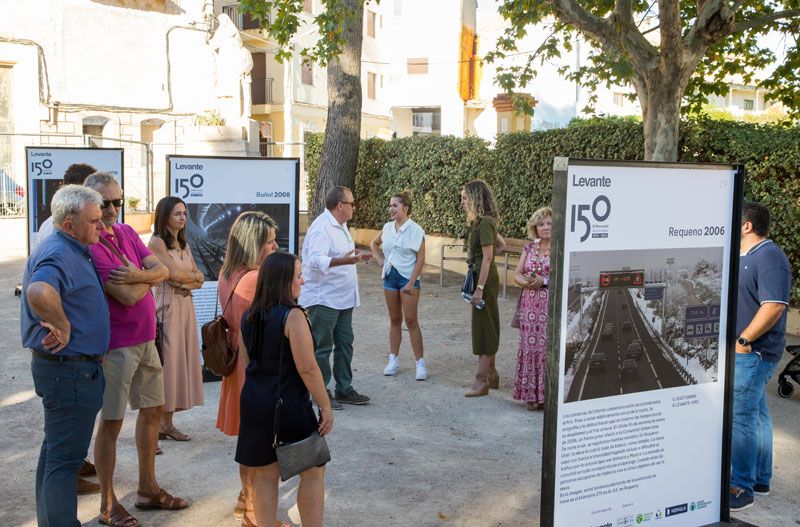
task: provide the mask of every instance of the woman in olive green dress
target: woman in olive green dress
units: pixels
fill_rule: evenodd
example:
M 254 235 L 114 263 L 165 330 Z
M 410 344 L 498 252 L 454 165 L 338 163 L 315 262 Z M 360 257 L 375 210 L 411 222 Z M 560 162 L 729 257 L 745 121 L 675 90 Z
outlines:
M 499 277 L 494 260 L 496 243 L 499 238 L 497 232 L 499 217 L 494 197 L 491 190 L 483 180 L 472 180 L 465 184 L 461 193 L 461 205 L 467 216 L 469 226 L 467 236 L 468 261 L 476 273 L 476 288 L 471 303 L 471 337 L 473 354 L 478 356 L 478 366 L 475 381 L 469 391 L 465 393 L 466 398 L 488 395 L 490 387 L 499 388 L 499 376 L 494 365 L 494 359 L 499 347 L 499 318 L 498 301 Z M 482 308 L 477 307 L 483 302 Z

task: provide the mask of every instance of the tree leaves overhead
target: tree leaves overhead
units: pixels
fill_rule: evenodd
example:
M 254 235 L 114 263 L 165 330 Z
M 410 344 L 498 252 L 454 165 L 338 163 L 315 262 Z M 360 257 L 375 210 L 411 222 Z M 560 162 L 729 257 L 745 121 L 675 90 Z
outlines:
M 711 95 L 726 95 L 730 82 L 757 86 L 766 90 L 767 99 L 782 102 L 792 118 L 800 118 L 800 53 L 797 46 L 800 33 L 800 0 L 718 0 L 723 6 L 718 16 L 733 12 L 733 28 L 708 32 L 712 41 L 684 92 L 682 108 L 685 113 L 698 112 Z M 561 57 L 562 52 L 572 50 L 578 31 L 577 27 L 568 23 L 574 13 L 564 13 L 564 6 L 572 3 L 582 8 L 590 15 L 611 23 L 616 36 L 630 30 L 621 13 L 626 0 L 576 0 L 572 2 L 557 0 L 501 0 L 499 12 L 510 24 L 494 50 L 485 58 L 497 62 L 520 52 L 516 43 L 527 35 L 530 27 L 541 24 L 550 34 L 537 49 L 528 55 L 524 65 L 502 65 L 498 67 L 497 84 L 509 92 L 527 87 L 536 79 L 538 66 Z M 591 45 L 581 67 L 563 66 L 559 73 L 593 90 L 602 85 L 630 85 L 637 79 L 625 38 L 614 38 L 582 31 L 582 39 Z M 697 0 L 627 0 L 632 6 L 634 29 L 643 34 L 660 53 L 659 6 L 679 2 L 682 45 L 687 47 L 689 33 L 698 20 L 698 8 L 709 3 Z M 590 98 L 588 110 L 592 111 L 595 98 Z M 725 24 L 712 19 L 709 26 Z M 774 64 L 778 56 L 784 59 L 781 64 Z
M 353 12 L 347 9 L 341 0 L 321 0 L 324 9 L 313 17 L 313 23 L 308 23 L 304 18 L 304 7 L 304 0 L 240 0 L 239 5 L 241 11 L 250 14 L 278 45 L 275 57 L 278 62 L 285 62 L 296 52 L 309 61 L 315 62 L 324 67 L 332 59 L 339 55 L 345 42 L 342 32 L 346 18 L 354 16 Z M 314 31 L 320 36 L 314 44 L 306 47 L 298 46 L 298 35 Z M 363 9 L 364 0 L 359 3 Z

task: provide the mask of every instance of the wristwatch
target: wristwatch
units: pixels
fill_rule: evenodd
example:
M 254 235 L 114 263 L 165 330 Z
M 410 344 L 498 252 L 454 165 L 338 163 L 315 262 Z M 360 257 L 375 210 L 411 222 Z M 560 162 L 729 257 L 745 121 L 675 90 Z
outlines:
M 738 344 L 744 347 L 749 345 L 752 343 L 748 339 L 742 336 L 739 336 L 736 341 Z
M 484 289 L 484 285 L 477 285 L 477 289 L 480 289 L 482 292 Z

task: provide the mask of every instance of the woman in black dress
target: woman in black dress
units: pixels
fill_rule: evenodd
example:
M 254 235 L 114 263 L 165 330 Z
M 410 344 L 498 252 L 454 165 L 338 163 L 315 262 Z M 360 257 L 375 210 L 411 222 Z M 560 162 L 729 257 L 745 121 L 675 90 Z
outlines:
M 246 348 L 249 361 L 246 371 L 246 379 L 241 393 L 240 426 L 236 455 L 236 462 L 252 468 L 255 512 L 258 525 L 270 525 L 277 516 L 279 471 L 272 435 L 275 409 L 279 391 L 282 404 L 280 411 L 279 441 L 289 443 L 305 439 L 316 430 L 323 436 L 331 431 L 333 423 L 331 406 L 315 356 L 313 339 L 305 313 L 296 303 L 303 281 L 300 260 L 293 254 L 279 252 L 269 255 L 261 265 L 253 305 L 242 317 L 240 346 Z M 303 527 L 321 527 L 323 523 L 324 501 L 324 466 L 308 469 L 300 475 L 297 503 Z M 319 403 L 320 419 L 316 419 L 308 392 Z

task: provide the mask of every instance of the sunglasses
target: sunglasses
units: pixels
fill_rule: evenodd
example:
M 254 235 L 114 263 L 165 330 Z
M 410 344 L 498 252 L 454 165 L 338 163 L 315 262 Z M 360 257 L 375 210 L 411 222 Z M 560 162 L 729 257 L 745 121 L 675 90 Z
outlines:
M 107 209 L 110 205 L 114 205 L 115 208 L 120 208 L 123 204 L 123 200 L 124 199 L 120 198 L 119 199 L 107 200 L 103 200 L 101 207 L 103 209 Z
M 353 207 L 355 206 L 355 202 L 353 202 L 343 201 L 339 203 L 341 203 L 347 205 L 351 205 L 349 206 Z

